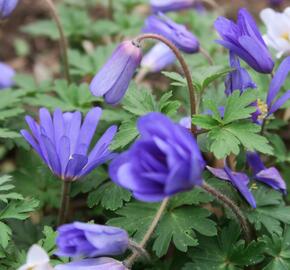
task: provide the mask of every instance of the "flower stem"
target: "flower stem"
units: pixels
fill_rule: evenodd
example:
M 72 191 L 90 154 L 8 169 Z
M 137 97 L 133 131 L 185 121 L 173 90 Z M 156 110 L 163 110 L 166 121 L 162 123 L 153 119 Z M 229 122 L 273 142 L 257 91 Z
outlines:
M 62 183 L 61 202 L 59 211 L 58 222 L 58 226 L 59 226 L 65 223 L 67 219 L 68 212 L 69 210 L 70 198 L 71 182 L 69 181 L 64 181 L 63 179 Z
M 196 91 L 192 81 L 192 77 L 189 69 L 181 53 L 177 47 L 170 41 L 161 35 L 149 33 L 147 34 L 143 34 L 138 37 L 133 42 L 140 45 L 141 41 L 147 39 L 154 39 L 162 42 L 168 46 L 173 52 L 178 60 L 182 68 L 187 82 L 190 100 L 190 102 L 191 116 L 195 114 L 196 114 Z M 196 131 L 196 128 L 192 123 L 191 126 L 191 130 L 194 135 Z
M 209 53 L 204 48 L 200 47 L 199 50 L 199 52 L 203 55 L 210 65 L 213 65 L 214 63 L 214 62 Z
M 143 249 L 146 245 L 148 241 L 154 232 L 155 229 L 164 212 L 169 201 L 169 198 L 165 198 L 162 202 L 153 220 L 143 238 L 139 244 L 139 248 L 141 248 Z M 140 252 L 135 251 L 131 256 L 126 259 L 125 264 L 128 268 L 130 268 L 138 257 L 139 253 Z
M 243 230 L 245 239 L 247 243 L 250 243 L 251 239 L 251 231 L 248 223 L 246 218 L 239 208 L 233 201 L 223 194 L 218 191 L 208 184 L 207 183 L 203 183 L 202 187 L 205 191 L 209 193 L 215 197 L 226 207 L 232 211 L 235 215 L 237 219 L 241 225 L 242 229 Z
M 71 81 L 69 70 L 69 62 L 67 52 L 68 51 L 67 42 L 62 25 L 60 19 L 60 18 L 57 13 L 57 11 L 55 5 L 52 0 L 44 0 L 47 4 L 50 9 L 52 16 L 55 22 L 60 35 L 60 37 L 59 41 L 61 53 L 63 57 L 64 71 L 66 80 L 67 80 L 69 84 Z
M 113 20 L 114 15 L 114 11 L 113 0 L 108 0 L 108 18 L 111 20 Z

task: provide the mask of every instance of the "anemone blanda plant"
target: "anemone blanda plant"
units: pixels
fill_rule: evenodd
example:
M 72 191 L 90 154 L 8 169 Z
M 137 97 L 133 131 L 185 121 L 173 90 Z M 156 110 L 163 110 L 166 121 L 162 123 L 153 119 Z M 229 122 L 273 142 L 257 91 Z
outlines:
M 113 158 L 113 154 L 108 150 L 112 140 L 117 130 L 117 126 L 111 126 L 102 136 L 90 151 L 90 146 L 102 113 L 101 108 L 97 107 L 90 110 L 82 123 L 82 117 L 80 112 L 67 112 L 63 113 L 60 109 L 56 109 L 52 116 L 47 109 L 43 108 L 39 109 L 39 116 L 40 122 L 39 124 L 29 116 L 26 116 L 26 121 L 30 129 L 31 133 L 26 130 L 21 130 L 21 134 L 37 153 L 54 174 L 64 181 L 75 181 L 91 172 L 95 168 Z
M 251 67 L 258 72 L 263 73 L 271 73 L 274 67 L 274 63 L 270 53 L 253 18 L 250 14 L 246 9 L 243 8 L 239 10 L 238 16 L 237 23 L 234 22 L 224 17 L 220 17 L 216 20 L 214 25 L 222 40 L 217 40 L 216 42 L 228 49 L 245 61 Z

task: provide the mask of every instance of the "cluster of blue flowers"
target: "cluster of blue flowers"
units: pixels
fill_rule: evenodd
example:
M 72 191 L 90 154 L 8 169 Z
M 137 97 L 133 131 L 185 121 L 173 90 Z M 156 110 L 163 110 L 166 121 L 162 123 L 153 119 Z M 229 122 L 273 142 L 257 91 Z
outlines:
M 39 110 L 39 124 L 28 115 L 25 119 L 32 133 L 22 129 L 21 134 L 48 166 L 54 174 L 64 181 L 76 181 L 107 161 L 113 160 L 109 167 L 109 175 L 115 183 L 131 191 L 136 199 L 147 202 L 156 202 L 183 191 L 190 190 L 195 186 L 200 186 L 203 182 L 202 174 L 206 168 L 218 178 L 231 182 L 252 207 L 256 207 L 255 199 L 248 187 L 250 180 L 246 174 L 232 171 L 226 164 L 222 169 L 213 168 L 206 165 L 195 138 L 187 128 L 174 122 L 163 114 L 153 112 L 139 118 L 137 126 L 140 136 L 127 151 L 118 155 L 110 152 L 110 146 L 117 130 L 117 126 L 110 126 L 89 153 L 90 146 L 102 112 L 101 108 L 95 107 L 88 112 L 83 122 L 80 112 L 64 112 L 56 108 L 52 116 L 45 107 Z M 76 222 L 59 227 L 57 242 L 58 248 L 57 255 L 83 259 L 67 264 L 55 266 L 56 270 L 85 269 L 101 269 L 125 270 L 126 266 L 117 260 L 103 256 L 123 255 L 129 246 L 128 233 L 119 228 Z M 223 17 L 216 19 L 215 27 L 221 37 L 217 42 L 229 50 L 230 66 L 234 69 L 226 78 L 226 94 L 231 95 L 234 90 L 245 91 L 249 88 L 257 88 L 245 68 L 241 67 L 240 60 L 244 61 L 258 73 L 273 73 L 274 62 L 253 18 L 245 9 L 240 9 L 237 24 Z M 107 104 L 117 104 L 121 101 L 136 70 L 141 65 L 151 65 L 151 71 L 158 71 L 174 61 L 175 57 L 168 47 L 160 43 L 142 60 L 142 49 L 136 42 L 129 40 L 120 44 L 109 60 L 91 81 L 90 90 L 94 96 L 103 96 Z M 158 34 L 170 40 L 177 48 L 186 53 L 195 53 L 199 51 L 199 40 L 184 26 L 176 23 L 159 12 L 165 12 L 194 7 L 195 1 L 167 1 L 152 1 L 153 14 L 146 21 L 142 32 Z M 258 102 L 252 106 L 257 106 L 257 111 L 253 116 L 253 121 L 263 120 L 278 110 L 290 97 L 290 89 L 277 99 L 278 93 L 290 70 L 290 57 L 287 57 L 280 65 L 270 85 L 266 102 L 266 115 L 261 109 Z M 286 184 L 275 167 L 266 168 L 257 153 L 247 153 L 247 162 L 252 169 L 254 178 L 281 192 L 286 193 Z M 14 72 L 4 64 L 0 64 L 0 88 L 11 87 Z M 16 6 L 17 1 L 0 0 L 0 19 L 7 17 Z M 149 55 L 157 55 L 157 62 L 151 60 Z

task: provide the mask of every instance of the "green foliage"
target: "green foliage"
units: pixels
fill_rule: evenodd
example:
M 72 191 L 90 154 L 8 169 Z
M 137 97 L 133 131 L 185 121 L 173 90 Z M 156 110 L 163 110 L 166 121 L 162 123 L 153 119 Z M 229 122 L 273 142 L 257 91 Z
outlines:
M 12 232 L 11 228 L 6 224 L 7 219 L 12 219 L 23 220 L 28 218 L 29 214 L 37 208 L 39 203 L 36 200 L 32 199 L 23 198 L 23 196 L 13 191 L 15 187 L 12 183 L 12 179 L 9 175 L 0 176 L 0 201 L 2 202 L 0 205 L 0 245 L 4 250 L 8 245 L 11 238 Z
M 251 242 L 247 247 L 243 240 L 239 240 L 240 231 L 235 223 L 231 223 L 221 231 L 216 238 L 203 237 L 199 237 L 200 246 L 191 250 L 190 256 L 193 262 L 186 264 L 182 270 L 189 270 L 193 269 L 200 270 L 204 269 L 215 270 L 233 270 L 244 269 L 245 266 L 254 265 L 262 261 L 263 260 L 264 242 Z
M 211 110 L 212 115 L 195 115 L 192 117 L 192 121 L 195 125 L 208 130 L 207 139 L 208 137 L 208 150 L 214 153 L 215 156 L 220 159 L 225 157 L 232 153 L 236 155 L 240 153 L 240 146 L 242 146 L 246 149 L 252 151 L 258 151 L 267 154 L 272 154 L 272 147 L 268 144 L 268 140 L 259 134 L 261 127 L 249 120 L 247 120 L 256 109 L 249 105 L 257 98 L 253 91 L 247 91 L 241 95 L 239 91 L 235 91 L 232 95 L 227 98 L 224 111 L 224 115 L 222 118 L 217 106 L 211 99 L 206 102 L 206 107 Z
M 282 237 L 275 234 L 272 235 L 272 238 L 267 236 L 263 236 L 260 240 L 265 242 L 265 253 L 266 253 L 268 257 L 267 259 L 267 263 L 263 270 L 285 270 L 290 268 L 290 233 L 289 226 L 287 226 L 284 231 L 283 238 Z
M 275 234 L 282 235 L 283 231 L 283 224 L 290 224 L 290 206 L 285 206 L 282 196 L 279 192 L 272 190 L 261 185 L 259 185 L 253 192 L 257 204 L 257 208 L 249 210 L 247 214 L 249 221 L 255 226 L 256 230 L 260 230 L 265 229 L 271 234 Z

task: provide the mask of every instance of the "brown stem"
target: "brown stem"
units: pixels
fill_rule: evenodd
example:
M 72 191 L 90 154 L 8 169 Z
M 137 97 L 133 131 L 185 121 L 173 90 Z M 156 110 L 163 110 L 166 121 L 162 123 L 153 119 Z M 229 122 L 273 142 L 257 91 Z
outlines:
M 203 183 L 202 187 L 205 191 L 209 193 L 215 197 L 226 207 L 232 211 L 235 215 L 237 219 L 241 225 L 244 235 L 246 242 L 249 243 L 251 242 L 251 231 L 248 223 L 246 218 L 239 208 L 233 201 L 223 194 L 218 191 L 208 184 L 207 183 Z
M 214 62 L 210 55 L 204 48 L 200 47 L 199 50 L 199 52 L 203 55 L 210 65 L 214 65 Z
M 144 236 L 139 245 L 140 246 L 138 247 L 143 249 L 146 245 L 148 241 L 152 235 L 156 227 L 164 212 L 169 201 L 169 198 L 165 198 L 162 202 L 153 220 Z M 125 265 L 129 268 L 130 268 L 138 257 L 139 253 L 135 251 L 129 258 L 125 260 Z
M 113 16 L 114 12 L 113 0 L 108 0 L 108 18 L 111 20 L 113 20 L 114 14 Z
M 60 44 L 60 48 L 63 58 L 64 69 L 65 77 L 68 83 L 72 82 L 71 81 L 69 70 L 69 62 L 67 52 L 68 51 L 67 42 L 62 25 L 60 19 L 60 18 L 57 13 L 57 11 L 55 5 L 52 0 L 44 0 L 47 4 L 49 7 L 53 18 L 55 22 L 60 35 L 59 44 Z
M 192 81 L 192 77 L 189 69 L 182 55 L 177 47 L 170 41 L 161 35 L 149 33 L 147 34 L 143 34 L 136 38 L 134 42 L 138 45 L 142 41 L 146 39 L 154 39 L 162 42 L 168 46 L 174 53 L 180 64 L 183 70 L 187 83 L 189 92 L 190 102 L 191 116 L 195 114 L 196 114 L 196 99 L 195 92 L 196 94 L 195 88 Z M 192 123 L 191 126 L 191 130 L 194 135 L 196 131 L 196 128 Z
M 63 184 L 62 182 L 61 202 L 59 211 L 58 222 L 58 227 L 66 222 L 69 209 L 70 197 L 71 182 L 69 181 L 62 180 Z

